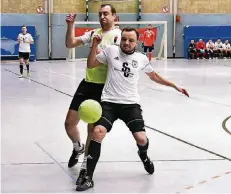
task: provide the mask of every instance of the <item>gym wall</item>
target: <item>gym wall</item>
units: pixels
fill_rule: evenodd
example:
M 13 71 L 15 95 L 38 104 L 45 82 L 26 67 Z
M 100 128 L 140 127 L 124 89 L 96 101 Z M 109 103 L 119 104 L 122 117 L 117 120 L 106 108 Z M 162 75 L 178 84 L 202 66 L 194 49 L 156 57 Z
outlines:
M 183 57 L 183 27 L 186 25 L 231 25 L 231 0 L 178 0 L 178 12 L 181 17 L 180 23 L 177 23 L 176 46 L 176 57 Z M 44 6 L 44 0 L 1 0 L 1 19 L 2 25 L 12 26 L 17 25 L 35 25 L 37 30 L 37 59 L 48 59 L 48 14 L 37 14 L 36 10 L 39 5 Z M 52 58 L 67 58 L 67 50 L 65 47 L 65 34 L 66 30 L 65 17 L 66 13 L 74 12 L 79 13 L 76 20 L 83 21 L 85 17 L 85 0 L 54 0 L 54 12 L 52 15 Z M 142 20 L 164 20 L 168 21 L 168 57 L 172 57 L 172 39 L 173 35 L 172 31 L 173 25 L 173 14 L 166 14 L 162 13 L 162 6 L 169 6 L 169 0 L 142 0 Z M 137 0 L 124 0 L 124 2 L 117 3 L 114 1 L 103 1 L 103 3 L 111 2 L 116 8 L 121 21 L 136 21 L 137 15 Z M 93 14 L 89 14 L 89 20 L 92 21 L 97 19 L 97 13 L 98 7 L 102 2 L 102 1 L 90 3 L 89 12 Z M 87 56 L 87 50 L 83 49 L 77 53 L 77 56 Z

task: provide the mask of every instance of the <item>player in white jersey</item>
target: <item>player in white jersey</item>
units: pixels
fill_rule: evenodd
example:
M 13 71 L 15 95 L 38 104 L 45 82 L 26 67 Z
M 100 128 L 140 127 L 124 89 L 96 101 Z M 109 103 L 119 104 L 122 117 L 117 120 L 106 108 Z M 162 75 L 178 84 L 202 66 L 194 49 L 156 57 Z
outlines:
M 17 39 L 19 43 L 19 60 L 20 66 L 19 64 L 20 70 L 20 74 L 19 78 L 22 78 L 23 76 L 23 62 L 24 62 L 27 68 L 27 76 L 29 76 L 29 59 L 31 50 L 29 45 L 34 43 L 34 40 L 30 33 L 27 32 L 27 29 L 25 25 L 23 25 L 22 28 L 22 32 L 19 34 Z
M 219 38 L 215 43 L 214 53 L 216 57 L 219 57 L 220 55 L 223 51 L 223 44 Z
M 231 48 L 230 44 L 228 40 L 227 39 L 223 45 L 223 50 L 224 48 L 223 53 L 224 58 L 230 58 L 231 56 Z
M 100 156 L 101 148 L 101 143 L 107 132 L 111 130 L 113 124 L 117 119 L 121 119 L 125 123 L 132 133 L 137 144 L 138 148 L 138 154 L 143 164 L 146 171 L 150 174 L 154 174 L 154 166 L 147 154 L 149 145 L 149 141 L 146 135 L 141 106 L 139 104 L 139 98 L 137 85 L 139 77 L 139 72 L 142 71 L 148 75 L 150 79 L 160 84 L 172 87 L 188 96 L 186 89 L 177 87 L 172 83 L 162 78 L 162 77 L 155 73 L 147 57 L 141 53 L 135 51 L 138 43 L 139 33 L 133 28 L 124 28 L 122 31 L 121 41 L 120 46 L 113 45 L 108 47 L 96 56 L 97 46 L 100 41 L 99 37 L 94 38 L 92 47 L 87 62 L 89 67 L 93 67 L 98 66 L 99 63 L 103 63 L 108 65 L 108 70 L 106 82 L 102 93 L 101 102 L 103 111 L 100 120 L 96 122 L 91 141 L 88 148 L 87 169 L 87 175 L 83 184 L 76 187 L 76 191 L 84 191 L 94 186 L 92 178 L 97 163 Z
M 101 64 L 97 67 L 93 68 L 86 68 L 86 74 L 85 79 L 82 80 L 72 100 L 66 117 L 65 124 L 65 128 L 67 133 L 69 137 L 73 143 L 73 151 L 68 163 L 68 167 L 72 167 L 76 165 L 78 161 L 80 154 L 84 153 L 84 145 L 85 144 L 81 143 L 79 130 L 78 127 L 79 120 L 78 116 L 78 110 L 81 103 L 85 100 L 89 99 L 93 99 L 97 101 L 100 101 L 101 96 L 104 85 L 106 79 L 107 71 L 107 67 L 105 64 Z M 99 13 L 99 20 L 102 27 L 86 33 L 82 36 L 78 37 L 74 37 L 73 32 L 75 16 L 77 15 L 69 14 L 66 18 L 67 25 L 66 44 L 67 48 L 72 48 L 78 46 L 85 45 L 89 44 L 91 47 L 92 37 L 98 35 L 103 36 L 102 41 L 97 48 L 98 52 L 104 49 L 109 45 L 116 44 L 120 44 L 121 34 L 121 30 L 114 27 L 114 21 L 116 17 L 116 11 L 114 7 L 110 4 L 104 4 L 100 6 Z M 88 126 L 88 135 L 85 147 L 85 155 L 78 178 L 76 184 L 81 184 L 86 173 L 86 169 L 87 151 L 88 146 L 94 126 L 90 123 Z
M 206 52 L 209 59 L 213 58 L 214 56 L 213 57 L 214 53 L 213 52 L 215 45 L 211 39 L 206 43 Z

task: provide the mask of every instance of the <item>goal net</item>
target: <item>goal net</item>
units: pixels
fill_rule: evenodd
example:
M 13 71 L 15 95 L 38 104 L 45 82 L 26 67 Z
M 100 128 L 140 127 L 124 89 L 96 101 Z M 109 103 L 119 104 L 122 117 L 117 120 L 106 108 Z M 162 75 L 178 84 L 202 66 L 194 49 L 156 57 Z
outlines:
M 154 33 L 154 48 L 152 51 L 152 59 L 167 59 L 167 21 L 142 21 L 136 22 L 128 21 L 124 21 L 122 22 L 116 22 L 116 26 L 121 29 L 125 28 L 126 27 L 130 27 L 134 28 L 138 31 L 140 36 L 137 50 L 143 53 L 144 53 L 143 41 L 144 37 L 144 31 L 147 30 L 148 25 L 151 24 L 151 29 Z M 67 60 L 72 61 L 77 59 L 86 60 L 87 57 L 89 53 L 89 47 L 90 46 L 87 45 L 83 46 L 70 49 L 69 50 Z M 100 23 L 98 22 L 85 22 L 75 21 L 75 31 L 74 33 L 76 37 L 79 36 L 83 35 L 86 31 L 89 31 L 96 28 L 100 28 Z M 148 49 L 146 53 L 148 55 L 149 51 Z

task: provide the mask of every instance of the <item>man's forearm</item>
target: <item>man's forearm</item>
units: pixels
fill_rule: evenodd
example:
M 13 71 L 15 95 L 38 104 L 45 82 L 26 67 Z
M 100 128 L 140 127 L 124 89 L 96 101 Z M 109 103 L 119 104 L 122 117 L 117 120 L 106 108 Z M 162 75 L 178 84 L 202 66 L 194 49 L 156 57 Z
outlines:
M 92 68 L 98 65 L 96 63 L 97 59 L 96 61 L 96 55 L 97 47 L 93 46 L 92 47 L 90 50 L 89 55 L 87 61 L 87 66 L 88 68 Z
M 155 74 L 155 78 L 153 79 L 152 80 L 160 84 L 171 87 L 176 88 L 175 84 L 167 80 L 166 80 L 160 76 L 156 73 Z
M 68 48 L 72 48 L 83 45 L 83 43 L 81 39 L 79 38 L 75 38 L 74 33 L 74 24 L 72 24 L 68 23 L 67 25 L 66 40 L 66 47 Z
M 73 42 L 74 38 L 73 29 L 74 28 L 73 24 L 67 24 L 66 40 L 66 47 L 68 48 L 72 48 L 73 46 Z

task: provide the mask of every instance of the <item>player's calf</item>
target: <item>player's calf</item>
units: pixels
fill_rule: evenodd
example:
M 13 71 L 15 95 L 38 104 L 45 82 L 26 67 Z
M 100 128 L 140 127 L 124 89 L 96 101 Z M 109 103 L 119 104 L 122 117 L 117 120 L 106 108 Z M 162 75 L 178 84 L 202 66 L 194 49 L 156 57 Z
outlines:
M 106 134 L 107 130 L 106 128 L 100 125 L 99 125 L 95 127 L 92 135 L 92 139 L 89 144 L 88 150 L 87 163 L 87 171 L 86 175 L 82 181 L 83 182 L 82 184 L 78 184 L 76 188 L 76 191 L 84 191 L 93 187 L 94 186 L 93 179 L 92 181 L 94 171 L 100 156 L 101 150 L 101 143 L 104 138 Z
M 29 60 L 25 60 L 25 64 L 27 69 L 27 76 L 29 77 L 30 70 L 29 69 Z
M 138 150 L 138 154 L 143 164 L 145 169 L 149 174 L 153 174 L 155 169 L 154 170 L 154 165 L 153 163 L 148 156 L 147 153 L 149 145 L 149 141 L 147 137 L 146 138 L 146 133 L 144 132 L 137 132 L 133 134 L 134 137 L 137 143 Z
M 22 78 L 23 76 L 23 63 L 20 63 L 19 67 L 20 71 L 20 75 L 19 78 Z
M 70 158 L 68 163 L 68 167 L 71 168 L 77 164 L 78 162 L 79 156 L 84 153 L 85 149 L 84 143 L 83 145 L 80 140 L 80 136 L 79 131 L 77 127 L 78 121 L 79 121 L 76 115 L 77 115 L 77 111 L 71 110 L 69 110 L 65 121 L 65 129 L 69 137 L 73 143 L 73 149 L 72 154 Z
M 88 150 L 89 144 L 92 138 L 92 136 L 94 129 L 94 125 L 92 124 L 88 124 L 88 133 L 86 142 L 85 147 L 85 149 L 84 158 L 81 166 L 79 175 L 76 182 L 76 185 L 80 185 L 83 184 L 85 176 L 86 176 L 87 168 L 87 160 Z

